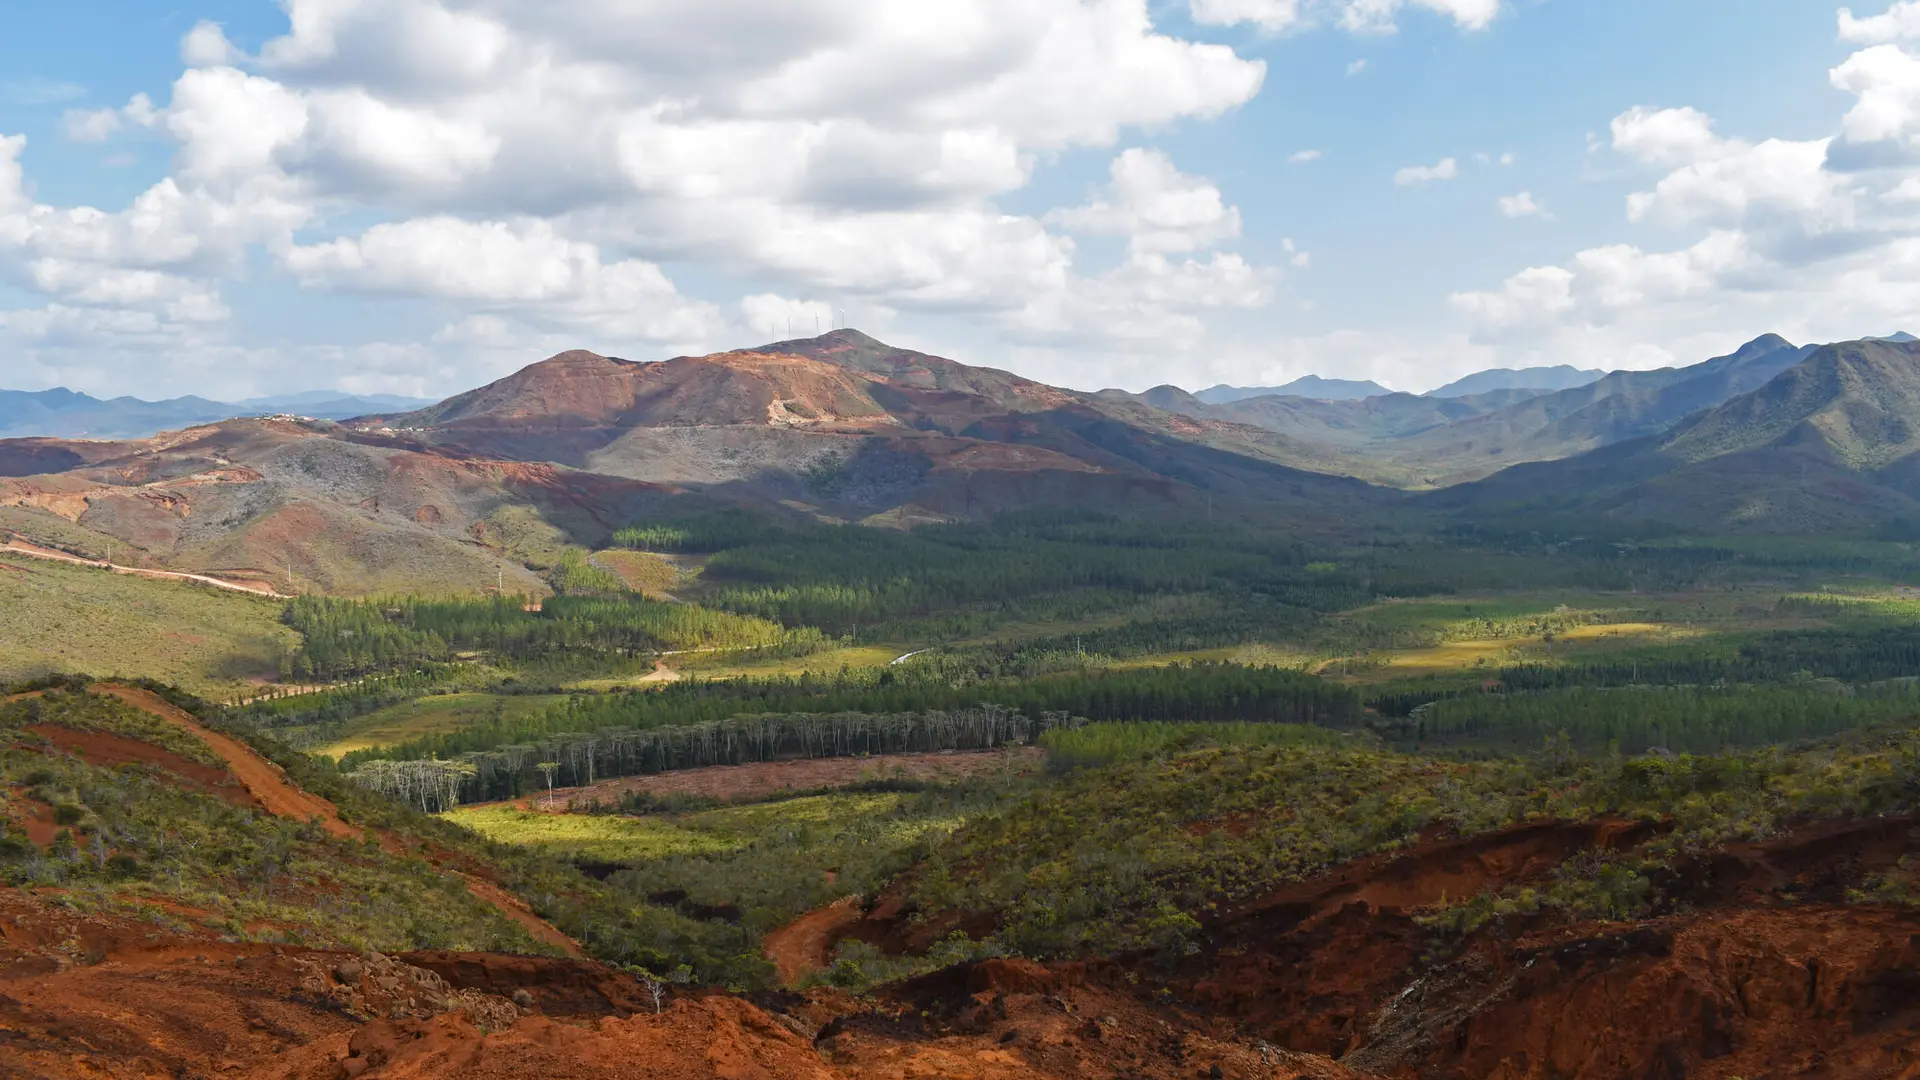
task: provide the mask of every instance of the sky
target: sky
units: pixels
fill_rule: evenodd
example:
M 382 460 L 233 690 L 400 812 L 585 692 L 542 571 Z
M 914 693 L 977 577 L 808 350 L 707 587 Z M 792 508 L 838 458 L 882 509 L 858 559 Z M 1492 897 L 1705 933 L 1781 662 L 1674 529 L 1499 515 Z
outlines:
M 1842 8 L 1805 0 L 837 0 L 81 0 L 0 3 L 0 388 L 229 399 L 310 389 L 445 396 L 571 347 L 639 360 L 740 348 L 848 324 L 892 343 L 1077 388 L 1278 384 L 1311 372 L 1420 392 L 1477 369 L 1565 363 L 1608 370 L 1695 363 L 1770 331 L 1804 343 L 1920 329 L 1920 0 Z

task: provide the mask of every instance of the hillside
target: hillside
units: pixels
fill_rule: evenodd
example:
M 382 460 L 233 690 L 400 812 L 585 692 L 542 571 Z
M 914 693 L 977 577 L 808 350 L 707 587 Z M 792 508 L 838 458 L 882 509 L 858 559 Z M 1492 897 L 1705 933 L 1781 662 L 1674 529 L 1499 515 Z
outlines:
M 1355 400 L 1391 393 L 1389 389 L 1369 380 L 1332 379 L 1310 374 L 1280 386 L 1268 387 L 1238 387 L 1220 384 L 1195 393 L 1194 398 L 1204 404 L 1223 405 L 1249 398 L 1269 396 L 1288 396 L 1333 401 Z
M 1584 386 L 1537 396 L 1401 440 L 1385 451 L 1389 459 L 1419 472 L 1425 484 L 1437 487 L 1479 478 L 1518 463 L 1555 460 L 1640 437 L 1661 434 L 1687 416 L 1754 389 L 1811 354 L 1816 346 L 1796 346 L 1770 333 L 1748 343 L 1731 354 L 1686 367 L 1612 373 Z
M 562 354 L 431 408 L 358 425 L 465 454 L 556 463 L 602 475 L 687 487 L 736 501 L 809 503 L 850 518 L 972 517 L 1041 504 L 1136 510 L 1147 505 L 1198 508 L 1213 494 L 1247 508 L 1319 497 L 1350 508 L 1378 499 L 1364 485 L 1318 473 L 1349 464 L 1338 452 L 1232 420 L 1188 417 L 1133 400 L 1065 391 L 1000 371 L 891 347 L 850 329 L 815 338 L 705 356 L 638 364 L 579 352 Z
M 141 439 L 162 431 L 246 416 L 287 413 L 322 419 L 339 419 L 424 405 L 421 400 L 378 395 L 364 397 L 324 391 L 272 396 L 229 403 L 188 396 L 153 402 L 125 396 L 104 400 L 60 387 L 38 393 L 0 389 L 0 439 L 39 438 L 72 439 Z
M 1861 340 L 1823 347 L 1757 388 L 1689 418 L 1668 432 L 1562 461 L 1525 466 L 1448 494 L 1452 505 L 1553 505 L 1562 513 L 1597 515 L 1621 521 L 1654 521 L 1681 528 L 1769 532 L 1867 532 L 1887 528 L 1910 529 L 1920 518 L 1920 446 L 1911 421 L 1920 411 L 1920 344 Z M 1544 501 L 1536 494 L 1544 489 L 1557 493 Z
M 33 441 L 12 455 L 15 475 L 0 478 L 0 525 L 40 542 L 61 545 L 98 560 L 112 544 L 119 564 L 200 571 L 240 581 L 269 581 L 294 589 L 349 593 L 407 591 L 478 591 L 503 579 L 538 589 L 525 564 L 548 565 L 570 533 L 603 536 L 667 496 L 658 488 L 619 479 L 578 475 L 552 466 L 462 458 L 394 441 L 353 436 L 334 425 L 283 420 L 240 420 L 124 443 Z M 0 443 L 0 461 L 20 444 Z
M 1603 377 L 1607 373 L 1598 369 L 1578 369 L 1568 365 L 1520 369 L 1492 369 L 1476 372 L 1427 392 L 1422 396 L 1439 398 L 1464 396 L 1503 390 L 1529 390 L 1548 392 L 1571 389 L 1590 384 Z
M 709 834 L 681 822 L 724 819 L 745 834 L 696 854 L 636 861 L 607 880 L 376 797 L 166 688 L 63 681 L 8 688 L 0 698 L 0 777 L 9 795 L 0 851 L 2 1072 L 45 1080 L 101 1076 L 238 1075 L 300 1080 L 597 1076 L 637 1080 L 893 1080 L 902 1076 L 1069 1080 L 1479 1078 L 1820 1075 L 1820 1061 L 1846 1061 L 1845 1075 L 1896 1075 L 1920 1024 L 1910 993 L 1920 921 L 1912 905 L 1910 752 L 1881 738 L 1743 755 L 1440 762 L 1337 736 L 1125 752 L 1060 774 L 984 775 L 971 787 L 925 796 L 965 821 L 901 837 L 911 805 L 897 794 L 789 797 L 705 811 L 582 814 L 514 806 L 479 811 L 517 823 L 605 823 L 682 846 Z M 690 898 L 813 869 L 821 858 L 875 881 L 869 892 L 813 910 L 766 936 L 763 954 L 716 955 L 746 944 L 731 922 L 761 915 Z M 836 832 L 832 817 L 796 818 L 835 798 L 887 825 Z M 732 879 L 699 872 L 735 849 L 755 871 Z M 881 842 L 914 852 L 905 865 L 855 862 Z
M 884 524 L 979 518 L 1045 506 L 1136 515 L 1287 517 L 1306 529 L 1354 528 L 1392 508 L 1399 496 L 1338 474 L 1367 474 L 1362 462 L 1340 450 L 1230 419 L 1189 416 L 1144 404 L 1054 388 L 1002 372 L 886 346 L 852 330 L 819 338 L 715 355 L 640 364 L 580 351 L 564 353 L 422 410 L 338 424 L 289 418 L 231 420 L 130 441 L 0 440 L 0 524 L 33 540 L 127 565 L 192 571 L 299 592 L 329 593 L 547 591 L 539 577 L 571 546 L 603 548 L 616 529 L 651 515 L 745 505 L 772 513 Z

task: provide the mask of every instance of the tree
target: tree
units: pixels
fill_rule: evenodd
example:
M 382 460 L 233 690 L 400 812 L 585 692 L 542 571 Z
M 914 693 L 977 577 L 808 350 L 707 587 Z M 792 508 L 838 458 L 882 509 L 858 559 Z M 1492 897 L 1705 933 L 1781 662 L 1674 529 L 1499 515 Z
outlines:
M 536 766 L 545 776 L 549 790 L 546 806 L 550 810 L 552 806 L 554 779 L 559 766 L 558 762 L 540 762 Z

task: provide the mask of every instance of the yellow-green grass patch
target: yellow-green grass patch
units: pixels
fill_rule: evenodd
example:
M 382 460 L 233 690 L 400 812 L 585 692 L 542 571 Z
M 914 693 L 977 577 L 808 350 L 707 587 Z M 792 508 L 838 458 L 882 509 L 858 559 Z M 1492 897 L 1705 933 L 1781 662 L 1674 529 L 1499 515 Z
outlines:
M 553 813 L 537 810 L 521 810 L 510 804 L 493 804 L 452 810 L 443 817 L 494 841 L 522 847 L 565 859 L 612 863 L 641 859 L 734 851 L 748 844 L 748 838 L 715 830 L 691 828 L 659 816 L 635 817 L 604 814 Z
M 280 622 L 282 606 L 278 601 L 186 582 L 150 579 L 28 557 L 0 556 L 0 679 L 10 680 L 53 672 L 80 672 L 102 677 L 153 678 L 213 699 L 234 697 L 277 675 L 280 658 L 298 646 L 298 635 Z
M 592 553 L 589 562 L 614 574 L 626 588 L 655 599 L 669 597 L 681 582 L 680 570 L 659 555 L 647 552 L 613 549 Z
M 502 695 L 472 692 L 428 696 L 384 708 L 352 722 L 340 738 L 313 752 L 337 759 L 354 750 L 393 745 L 426 736 L 454 731 L 489 721 L 496 716 L 509 721 L 530 717 L 565 699 L 565 695 Z

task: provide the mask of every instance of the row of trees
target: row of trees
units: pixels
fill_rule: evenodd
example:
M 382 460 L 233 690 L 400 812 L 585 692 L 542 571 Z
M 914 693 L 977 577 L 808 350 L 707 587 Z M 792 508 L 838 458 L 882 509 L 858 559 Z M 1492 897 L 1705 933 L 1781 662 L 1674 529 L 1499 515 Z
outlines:
M 1657 747 L 1676 752 L 1707 753 L 1829 736 L 1871 725 L 1908 720 L 1920 713 L 1920 689 L 1902 686 L 1871 692 L 1853 692 L 1838 684 L 1799 686 L 1773 685 L 1719 687 L 1597 688 L 1455 697 L 1414 708 L 1406 717 L 1378 719 L 1375 729 L 1396 743 L 1412 746 L 1504 752 L 1537 750 L 1546 740 L 1564 735 L 1574 748 L 1591 750 L 1615 747 L 1633 755 Z
M 354 782 L 427 809 L 448 809 L 460 801 L 512 797 L 524 792 L 537 775 L 544 784 L 585 785 L 600 779 L 701 767 L 789 759 L 985 749 L 1033 742 L 1049 731 L 1074 728 L 1085 722 L 1064 712 L 1044 712 L 1032 716 L 997 705 L 985 704 L 972 708 L 915 713 L 875 714 L 850 712 L 749 716 L 670 727 L 558 733 L 538 741 L 469 753 L 459 759 L 361 760 L 348 775 Z
M 289 602 L 284 619 L 304 636 L 304 644 L 292 661 L 292 674 L 304 678 L 335 678 L 446 661 L 459 652 L 484 650 L 505 661 L 519 661 L 558 653 L 584 651 L 627 655 L 665 651 L 783 648 L 803 651 L 821 645 L 824 637 L 812 629 L 789 630 L 767 620 L 692 605 L 653 601 L 640 597 L 556 596 L 534 611 L 518 598 L 350 600 L 302 596 Z
M 1520 665 L 1500 670 L 1499 679 L 1508 689 L 1525 690 L 1590 686 L 1666 685 L 1788 682 L 1804 677 L 1831 678 L 1856 684 L 1920 676 L 1920 624 L 1870 629 L 1833 629 L 1772 632 L 1742 643 L 1732 654 L 1668 652 L 1563 665 Z
M 940 676 L 914 672 L 911 664 L 868 672 L 709 682 L 682 682 L 656 689 L 609 695 L 577 695 L 531 717 L 503 719 L 388 747 L 354 751 L 342 764 L 382 757 L 394 759 L 450 758 L 512 745 L 536 744 L 565 732 L 664 729 L 766 714 L 923 714 L 968 709 L 986 701 L 1028 716 L 1057 712 L 1099 720 L 1292 722 L 1337 727 L 1358 726 L 1363 709 L 1355 690 L 1293 670 L 1222 663 L 1195 663 L 1152 668 L 1063 672 L 1035 678 L 956 683 Z

